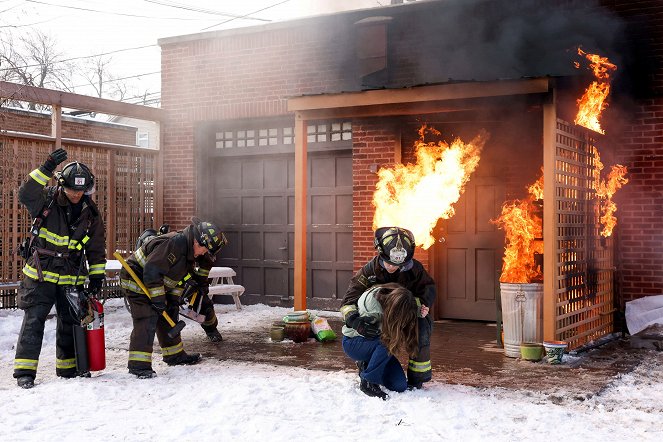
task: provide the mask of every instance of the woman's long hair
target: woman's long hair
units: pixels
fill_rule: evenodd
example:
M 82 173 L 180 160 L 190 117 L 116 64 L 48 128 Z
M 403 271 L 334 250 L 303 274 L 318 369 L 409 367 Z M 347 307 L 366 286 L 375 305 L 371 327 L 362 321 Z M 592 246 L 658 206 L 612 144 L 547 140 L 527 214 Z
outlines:
M 400 351 L 404 351 L 411 355 L 416 355 L 418 351 L 418 327 L 417 323 L 418 313 L 418 306 L 412 293 L 401 285 L 394 283 L 389 283 L 381 286 L 380 290 L 376 292 L 375 297 L 383 308 L 383 315 L 381 329 L 381 340 L 390 354 L 395 355 Z

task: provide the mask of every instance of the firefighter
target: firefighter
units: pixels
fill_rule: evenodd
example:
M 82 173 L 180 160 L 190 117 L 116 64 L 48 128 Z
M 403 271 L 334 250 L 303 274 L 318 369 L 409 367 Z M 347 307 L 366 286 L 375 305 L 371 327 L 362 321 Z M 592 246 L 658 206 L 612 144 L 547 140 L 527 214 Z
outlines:
M 432 320 L 428 314 L 436 296 L 435 282 L 420 262 L 413 258 L 415 247 L 415 239 L 409 230 L 398 227 L 381 227 L 375 231 L 374 246 L 379 253 L 366 264 L 352 277 L 340 309 L 347 327 L 355 329 L 357 333 L 367 338 L 376 338 L 379 334 L 379 326 L 371 321 L 370 317 L 360 316 L 357 306 L 358 299 L 368 288 L 376 284 L 397 283 L 412 292 L 419 307 L 418 321 L 418 352 L 409 356 L 407 375 L 408 388 L 413 389 L 422 388 L 423 383 L 431 380 L 432 376 L 430 357 L 430 340 L 432 329 Z
M 217 328 L 218 324 L 218 319 L 215 312 L 213 301 L 208 297 L 209 289 L 209 272 L 215 261 L 201 258 L 194 270 L 194 275 L 188 274 L 180 284 L 186 288 L 199 293 L 191 307 L 204 316 L 204 320 L 201 325 L 209 341 L 214 342 L 221 342 L 223 339 Z M 169 233 L 171 227 L 167 224 L 163 224 L 158 231 L 151 228 L 145 230 L 140 236 L 136 244 L 135 251 L 148 241 L 155 237 Z M 187 301 L 182 298 L 182 302 Z M 186 297 L 186 293 L 182 294 Z
M 94 176 L 85 164 L 78 162 L 69 163 L 58 173 L 56 186 L 45 186 L 59 165 L 67 159 L 67 152 L 63 149 L 57 149 L 51 153 L 43 165 L 31 172 L 19 190 L 19 200 L 28 210 L 33 219 L 33 236 L 22 252 L 27 261 L 23 269 L 24 277 L 20 284 L 17 297 L 18 305 L 25 313 L 17 344 L 13 375 L 21 388 L 33 388 L 36 375 L 46 318 L 54 304 L 57 315 L 56 342 L 56 375 L 65 378 L 80 376 L 89 377 L 89 372 L 78 373 L 76 367 L 73 328 L 77 320 L 67 300 L 67 293 L 77 293 L 82 291 L 84 282 L 89 278 L 87 293 L 94 296 L 99 294 L 105 278 L 105 228 L 98 209 L 90 196 L 94 191 Z
M 192 223 L 180 232 L 171 232 L 150 238 L 131 255 L 127 262 L 148 290 L 149 298 L 124 268 L 120 274 L 120 282 L 130 306 L 133 323 L 133 328 L 130 339 L 128 368 L 130 373 L 142 379 L 155 377 L 156 373 L 152 369 L 152 350 L 155 333 L 161 347 L 164 362 L 169 365 L 190 365 L 198 363 L 201 357 L 198 353 L 188 354 L 184 351 L 180 333 L 172 338 L 167 335 L 171 327 L 162 315 L 164 311 L 172 318 L 177 318 L 182 295 L 186 292 L 187 280 L 194 279 L 198 268 L 198 278 L 206 277 L 217 253 L 228 242 L 220 229 L 213 224 L 193 218 Z

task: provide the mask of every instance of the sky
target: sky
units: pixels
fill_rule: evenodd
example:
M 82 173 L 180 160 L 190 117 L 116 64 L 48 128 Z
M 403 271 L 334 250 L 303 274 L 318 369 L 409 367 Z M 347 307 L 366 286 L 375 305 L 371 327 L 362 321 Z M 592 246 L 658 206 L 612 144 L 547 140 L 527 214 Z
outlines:
M 115 78 L 126 78 L 140 94 L 146 91 L 156 97 L 160 89 L 160 51 L 156 43 L 159 38 L 262 24 L 349 9 L 371 8 L 390 4 L 390 0 L 153 0 L 40 0 L 0 0 L 0 32 L 9 31 L 17 35 L 37 29 L 55 38 L 65 58 L 74 58 L 106 53 L 112 58 L 111 70 Z M 79 87 L 75 92 L 85 94 L 94 94 L 93 88 Z
M 167 367 L 156 353 L 154 367 L 158 375 L 155 379 L 139 380 L 128 373 L 126 367 L 131 320 L 120 299 L 112 299 L 105 303 L 105 331 L 107 368 L 88 379 L 60 379 L 55 376 L 55 319 L 48 320 L 35 388 L 28 390 L 20 389 L 12 377 L 14 348 L 22 319 L 21 310 L 0 310 L 0 440 L 41 441 L 47 440 L 102 441 L 312 441 L 319 442 L 349 440 L 362 441 L 511 441 L 531 440 L 596 441 L 663 441 L 663 352 L 649 352 L 643 363 L 632 372 L 618 377 L 597 395 L 582 401 L 532 392 L 492 388 L 478 388 L 434 382 L 427 383 L 424 389 L 391 394 L 386 401 L 368 397 L 359 391 L 356 371 L 338 372 L 204 359 L 198 365 Z M 292 309 L 259 305 L 244 306 L 240 312 L 232 305 L 215 305 L 222 334 L 228 329 L 250 330 L 283 317 Z M 201 328 L 190 325 L 182 330 L 185 350 L 188 342 L 205 339 Z M 286 339 L 272 345 L 321 345 L 310 339 L 308 343 L 296 344 Z M 339 312 L 314 312 L 319 315 L 336 316 Z

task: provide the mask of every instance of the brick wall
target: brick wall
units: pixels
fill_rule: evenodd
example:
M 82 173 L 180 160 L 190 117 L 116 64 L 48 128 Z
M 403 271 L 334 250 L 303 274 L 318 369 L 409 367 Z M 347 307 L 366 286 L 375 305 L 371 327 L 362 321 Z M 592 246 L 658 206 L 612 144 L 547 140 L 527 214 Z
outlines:
M 634 111 L 633 120 L 625 127 L 617 151 L 617 161 L 627 166 L 629 183 L 620 190 L 616 196 L 618 210 L 616 214 L 618 221 L 617 231 L 619 246 L 619 259 L 621 269 L 620 288 L 623 298 L 627 301 L 645 296 L 663 294 L 663 247 L 663 168 L 663 98 L 659 97 L 655 99 L 645 100 Z
M 62 117 L 62 137 L 85 140 L 130 145 L 136 145 L 136 128 L 108 123 L 87 120 L 80 118 Z M 36 112 L 5 108 L 0 108 L 0 129 L 51 136 L 51 115 Z
M 333 17 L 209 34 L 207 39 L 196 36 L 162 40 L 162 105 L 167 115 L 164 125 L 164 221 L 177 228 L 184 226 L 196 211 L 196 171 L 195 132 L 198 125 L 213 121 L 288 115 L 286 97 L 352 90 L 353 85 L 353 22 L 370 15 L 380 15 L 384 10 L 344 14 Z M 639 87 L 615 89 L 639 96 L 634 113 L 620 116 L 624 125 L 623 138 L 616 149 L 615 159 L 628 167 L 631 181 L 621 192 L 624 202 L 617 213 L 622 237 L 623 295 L 627 299 L 663 292 L 663 277 L 659 278 L 655 270 L 663 267 L 663 256 L 655 250 L 663 226 L 658 206 L 662 195 L 657 181 L 663 177 L 663 163 L 659 159 L 663 152 L 663 124 L 660 100 L 654 98 L 663 92 L 663 11 L 656 0 L 599 0 L 606 8 L 598 14 L 566 15 L 587 32 L 585 41 L 592 42 L 592 26 L 622 20 L 626 31 L 616 28 L 595 34 L 603 42 L 626 34 L 622 47 L 624 58 L 636 48 L 639 58 L 626 64 L 630 77 L 622 77 Z M 468 73 L 480 62 L 481 73 L 491 79 L 527 75 L 551 75 L 565 70 L 573 71 L 565 58 L 569 47 L 580 42 L 569 42 L 560 54 L 543 45 L 539 53 L 553 58 L 550 65 L 540 65 L 530 73 L 517 69 L 498 76 L 495 65 L 474 53 L 465 53 L 463 44 L 449 46 L 449 41 L 394 15 L 396 19 L 389 26 L 389 84 L 431 82 L 465 78 L 482 79 L 482 75 L 436 77 L 427 72 Z M 376 178 L 367 168 L 375 162 L 379 166 L 392 161 L 398 134 L 385 120 L 355 121 L 353 138 L 354 196 L 354 266 L 358 267 L 373 255 L 371 225 L 372 217 L 371 190 Z M 423 11 L 439 2 L 415 2 L 402 8 Z M 590 3 L 570 0 L 564 3 L 568 10 Z M 431 57 L 431 50 L 447 50 L 447 57 Z M 559 71 L 548 69 L 558 67 L 555 58 L 558 54 L 565 61 Z M 498 54 L 508 69 L 512 58 Z M 415 256 L 423 261 L 428 255 L 418 250 Z M 619 132 L 607 130 L 610 137 L 621 138 Z M 515 53 L 520 63 L 531 58 Z

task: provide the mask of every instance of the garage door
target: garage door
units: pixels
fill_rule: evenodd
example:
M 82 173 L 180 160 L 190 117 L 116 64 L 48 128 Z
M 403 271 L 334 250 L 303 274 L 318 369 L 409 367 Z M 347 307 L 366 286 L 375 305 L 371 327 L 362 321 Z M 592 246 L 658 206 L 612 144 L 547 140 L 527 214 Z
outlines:
M 289 306 L 293 304 L 294 248 L 294 121 L 256 121 L 221 124 L 208 128 L 204 137 L 206 148 L 200 162 L 204 171 L 198 186 L 208 186 L 206 203 L 199 199 L 199 205 L 209 217 L 223 228 L 230 242 L 217 259 L 217 265 L 233 267 L 237 273 L 237 281 L 246 287 L 242 302 Z M 317 122 L 308 126 L 308 162 L 307 305 L 312 308 L 338 308 L 352 273 L 352 157 L 351 122 L 333 122 Z

